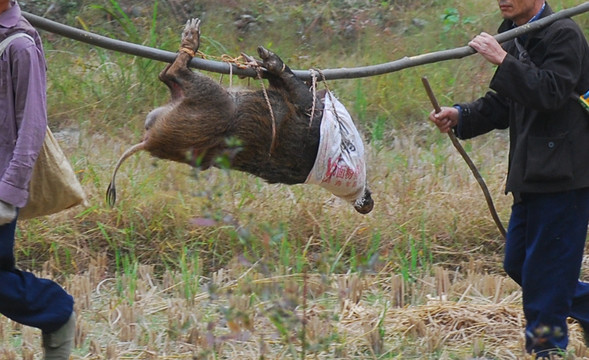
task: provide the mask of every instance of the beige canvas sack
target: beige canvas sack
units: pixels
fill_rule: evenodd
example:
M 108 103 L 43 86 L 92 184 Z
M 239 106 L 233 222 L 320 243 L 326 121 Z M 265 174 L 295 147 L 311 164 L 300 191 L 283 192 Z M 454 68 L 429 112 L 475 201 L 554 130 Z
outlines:
M 34 167 L 29 187 L 29 198 L 27 204 L 19 212 L 19 219 L 28 219 L 40 216 L 53 214 L 70 208 L 78 205 L 86 203 L 86 195 L 69 162 L 49 128 L 47 128 L 47 132 L 45 138 L 41 151 Z

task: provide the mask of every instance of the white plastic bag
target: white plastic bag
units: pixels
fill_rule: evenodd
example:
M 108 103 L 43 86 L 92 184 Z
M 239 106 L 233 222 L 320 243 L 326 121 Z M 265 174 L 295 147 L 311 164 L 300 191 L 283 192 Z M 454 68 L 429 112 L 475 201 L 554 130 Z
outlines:
M 335 97 L 332 93 L 327 92 L 324 99 L 324 112 L 320 129 L 320 143 L 315 163 L 305 182 L 309 184 L 316 184 L 328 190 L 340 198 L 352 203 L 363 197 L 366 186 L 366 167 L 363 141 L 350 115 L 344 106 Z

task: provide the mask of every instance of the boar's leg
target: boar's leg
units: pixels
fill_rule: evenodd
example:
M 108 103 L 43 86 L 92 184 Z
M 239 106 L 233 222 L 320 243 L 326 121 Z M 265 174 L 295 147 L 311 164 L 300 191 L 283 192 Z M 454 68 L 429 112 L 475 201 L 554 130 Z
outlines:
M 188 20 L 182 34 L 181 41 L 180 50 L 175 60 L 172 64 L 168 64 L 159 75 L 159 79 L 167 85 L 171 92 L 172 100 L 177 100 L 185 96 L 184 89 L 187 81 L 191 81 L 194 75 L 192 71 L 188 68 L 188 64 L 198 49 L 200 44 L 200 19 L 192 19 Z
M 174 62 L 166 67 L 159 75 L 159 79 L 169 87 L 172 97 L 172 101 L 164 107 L 152 111 L 147 119 L 146 148 L 152 155 L 160 158 L 187 163 L 191 165 L 206 168 L 210 166 L 216 155 L 225 145 L 225 141 L 235 112 L 235 103 L 229 93 L 219 84 L 209 77 L 188 68 L 188 64 L 200 46 L 200 19 L 188 20 L 182 34 L 179 51 Z
M 193 71 L 187 66 L 198 50 L 200 43 L 200 19 L 193 19 L 188 20 L 182 34 L 180 48 L 179 52 L 174 62 L 166 67 L 159 75 L 159 79 L 169 87 L 172 97 L 172 101 L 179 100 L 183 98 L 190 98 L 196 100 L 200 98 L 220 97 L 224 100 L 228 100 L 226 90 L 212 79 L 198 72 Z
M 271 87 L 286 90 L 290 96 L 292 103 L 296 105 L 299 110 L 304 113 L 309 113 L 314 104 L 313 95 L 309 87 L 293 73 L 291 69 L 285 64 L 279 56 L 259 45 L 258 53 L 262 61 L 262 66 L 267 69 L 267 77 Z

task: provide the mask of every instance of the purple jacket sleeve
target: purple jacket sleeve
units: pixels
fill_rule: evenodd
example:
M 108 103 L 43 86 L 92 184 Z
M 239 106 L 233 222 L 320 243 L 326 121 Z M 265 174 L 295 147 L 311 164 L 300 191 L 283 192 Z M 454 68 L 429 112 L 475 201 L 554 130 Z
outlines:
M 47 122 L 46 105 L 46 67 L 43 52 L 27 39 L 20 38 L 15 40 L 6 51 L 10 51 L 12 78 L 12 85 L 14 93 L 14 109 L 13 114 L 7 114 L 7 126 L 14 127 L 16 137 L 11 158 L 0 180 L 0 199 L 17 207 L 22 207 L 26 204 L 28 197 L 28 188 L 34 164 L 41 149 L 46 131 Z

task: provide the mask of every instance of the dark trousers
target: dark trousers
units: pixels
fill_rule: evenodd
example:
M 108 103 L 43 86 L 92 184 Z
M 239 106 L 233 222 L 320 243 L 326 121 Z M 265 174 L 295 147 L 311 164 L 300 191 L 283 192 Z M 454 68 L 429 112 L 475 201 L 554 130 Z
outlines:
M 38 278 L 30 272 L 21 271 L 15 268 L 14 245 L 16 220 L 11 223 L 0 226 L 0 313 L 21 324 L 38 328 L 47 333 L 55 331 L 68 321 L 73 311 L 73 298 L 58 284 L 50 280 Z
M 545 194 L 522 194 L 522 201 L 513 205 L 507 235 L 504 264 L 504 271 L 522 287 L 523 299 L 523 308 L 526 321 L 526 347 L 529 352 L 534 352 L 541 356 L 552 350 L 565 349 L 568 343 L 567 317 L 575 318 L 589 330 L 589 284 L 579 281 L 589 218 L 589 188 L 570 191 Z

